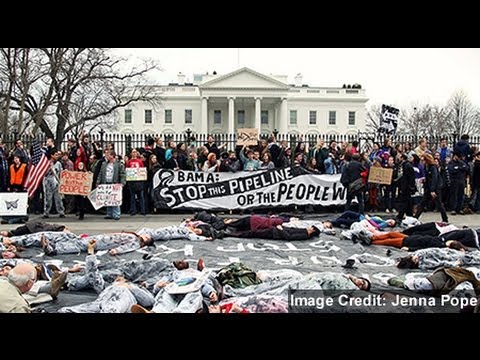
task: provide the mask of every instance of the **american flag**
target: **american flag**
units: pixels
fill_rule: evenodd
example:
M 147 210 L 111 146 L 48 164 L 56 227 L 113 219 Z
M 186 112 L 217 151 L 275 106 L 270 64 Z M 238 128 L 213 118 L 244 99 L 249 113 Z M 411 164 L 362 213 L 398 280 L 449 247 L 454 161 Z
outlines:
M 32 152 L 31 165 L 29 171 L 28 177 L 25 186 L 28 192 L 28 197 L 31 198 L 33 197 L 39 185 L 43 179 L 46 173 L 50 168 L 50 162 L 42 150 L 39 141 L 34 138 L 32 146 Z

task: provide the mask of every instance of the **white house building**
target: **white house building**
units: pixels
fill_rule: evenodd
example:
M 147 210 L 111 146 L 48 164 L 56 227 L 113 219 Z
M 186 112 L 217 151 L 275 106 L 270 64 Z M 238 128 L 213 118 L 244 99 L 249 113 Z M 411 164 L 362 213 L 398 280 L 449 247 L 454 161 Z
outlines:
M 194 134 L 217 134 L 234 133 L 239 128 L 258 128 L 262 134 L 271 132 L 275 130 L 282 134 L 353 134 L 365 130 L 366 110 L 365 104 L 369 100 L 360 85 L 346 86 L 335 88 L 310 86 L 303 84 L 300 73 L 295 78 L 295 84 L 288 84 L 287 76 L 265 75 L 245 67 L 224 75 L 206 74 L 195 75 L 192 83 L 185 83 L 185 75 L 179 74 L 177 83 L 155 87 L 151 102 L 137 102 L 120 111 L 119 129 L 121 133 L 128 134 L 167 133 L 172 134 L 183 133 L 189 129 Z

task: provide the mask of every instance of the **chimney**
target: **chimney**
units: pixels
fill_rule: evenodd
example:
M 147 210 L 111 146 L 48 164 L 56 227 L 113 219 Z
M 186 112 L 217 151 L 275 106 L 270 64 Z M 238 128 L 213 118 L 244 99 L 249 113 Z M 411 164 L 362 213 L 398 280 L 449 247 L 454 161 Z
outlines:
M 302 86 L 303 78 L 302 74 L 300 73 L 298 73 L 295 78 L 295 85 L 296 87 L 300 87 Z
M 179 81 L 177 81 L 179 85 L 184 85 L 185 81 L 185 75 L 180 72 L 179 72 L 177 76 L 178 80 Z

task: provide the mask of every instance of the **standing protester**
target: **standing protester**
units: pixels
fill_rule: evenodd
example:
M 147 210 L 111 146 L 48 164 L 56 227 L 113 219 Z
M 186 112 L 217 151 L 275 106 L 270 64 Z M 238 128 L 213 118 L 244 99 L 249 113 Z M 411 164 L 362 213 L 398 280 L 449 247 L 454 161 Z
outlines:
M 469 168 L 467 164 L 462 160 L 462 154 L 460 150 L 455 150 L 452 161 L 448 165 L 448 172 L 450 176 L 451 186 L 450 196 L 451 201 L 452 215 L 460 214 L 463 215 L 463 206 L 465 190 L 466 182 L 466 176 L 469 175 Z
M 413 216 L 413 200 L 412 196 L 416 193 L 415 173 L 413 169 L 412 163 L 408 161 L 408 157 L 405 153 L 401 155 L 401 161 L 399 165 L 399 171 L 398 176 L 395 180 L 398 190 L 398 197 L 396 202 L 398 211 L 397 219 L 399 223 L 404 219 L 404 215 Z
M 136 204 L 136 195 L 137 195 L 140 207 L 140 211 L 142 215 L 146 215 L 146 204 L 144 192 L 145 181 L 129 181 L 128 185 L 128 189 L 130 194 L 130 215 L 136 215 L 137 211 Z M 144 168 L 145 166 L 144 162 L 138 157 L 139 153 L 135 148 L 131 152 L 131 159 L 128 160 L 126 164 L 126 168 Z
M 106 161 L 102 163 L 100 171 L 96 182 L 97 186 L 101 184 L 122 184 L 124 187 L 126 183 L 126 177 L 125 168 L 123 164 L 117 160 L 116 152 L 111 150 L 106 151 Z M 120 206 L 106 206 L 107 214 L 106 219 L 110 219 L 119 220 L 121 213 Z
M 360 155 L 357 153 L 352 156 L 352 161 L 345 166 L 342 173 L 340 181 L 347 189 L 347 201 L 345 207 L 345 211 L 350 210 L 351 203 L 354 197 L 356 197 L 358 204 L 358 212 L 362 214 L 364 213 L 364 194 L 365 188 L 361 174 L 363 172 L 367 169 L 360 163 Z M 355 184 L 359 184 L 358 186 Z
M 471 201 L 471 205 L 473 209 L 476 213 L 480 213 L 480 151 L 475 154 L 472 175 L 471 180 L 472 196 Z
M 448 217 L 445 209 L 441 200 L 441 192 L 439 188 L 439 183 L 440 177 L 432 155 L 427 153 L 423 155 L 423 158 L 427 167 L 426 170 L 426 176 L 424 186 L 424 194 L 414 216 L 417 220 L 421 215 L 424 209 L 430 201 L 434 201 L 436 209 L 441 212 L 442 221 L 448 223 Z
M 84 219 L 84 215 L 87 208 L 88 202 L 88 198 L 87 200 L 86 196 L 80 195 L 75 195 L 75 203 L 78 215 L 79 216 L 79 220 L 83 220 Z M 86 165 L 82 162 L 76 162 L 75 165 L 75 171 L 86 172 L 87 172 Z
M 5 192 L 7 189 L 9 181 L 8 178 L 8 170 L 9 170 L 7 158 L 7 151 L 4 144 L 0 138 L 0 192 Z
M 52 198 L 55 202 L 55 207 L 61 218 L 65 218 L 65 211 L 62 199 L 59 193 L 60 174 L 63 169 L 61 163 L 58 161 L 62 154 L 61 150 L 56 152 L 52 154 L 50 161 L 50 168 L 47 172 L 43 180 L 44 198 L 44 213 L 43 218 L 49 218 L 49 214 L 51 210 L 52 206 Z

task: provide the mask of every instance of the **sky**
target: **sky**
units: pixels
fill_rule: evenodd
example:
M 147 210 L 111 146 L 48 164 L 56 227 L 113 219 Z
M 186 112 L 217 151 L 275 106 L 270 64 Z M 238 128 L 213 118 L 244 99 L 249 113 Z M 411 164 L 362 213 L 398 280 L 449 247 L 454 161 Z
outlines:
M 113 49 L 116 54 L 132 58 L 145 57 L 157 60 L 164 70 L 154 74 L 155 83 L 164 84 L 176 81 L 178 72 L 185 74 L 188 80 L 192 81 L 194 73 L 210 73 L 214 71 L 222 75 L 245 66 L 264 74 L 288 75 L 289 84 L 293 84 L 296 74 L 301 73 L 303 77 L 303 83 L 312 86 L 340 87 L 344 84 L 361 84 L 370 100 L 366 105 L 386 104 L 398 107 L 409 107 L 423 105 L 445 105 L 452 94 L 458 90 L 463 90 L 475 105 L 480 106 L 480 49 L 452 49 L 365 48 L 336 48 L 332 49 L 302 48 L 253 48 L 172 48 L 139 48 L 131 49 Z

